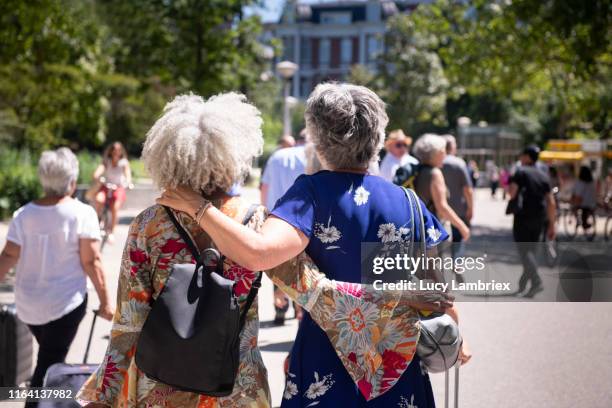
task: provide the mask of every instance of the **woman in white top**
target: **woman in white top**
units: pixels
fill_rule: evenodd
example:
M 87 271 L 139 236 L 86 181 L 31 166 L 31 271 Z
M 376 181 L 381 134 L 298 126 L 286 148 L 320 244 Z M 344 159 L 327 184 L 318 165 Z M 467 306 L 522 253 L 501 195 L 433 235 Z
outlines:
M 131 171 L 125 148 L 120 142 L 114 142 L 105 149 L 102 163 L 98 166 L 93 175 L 94 181 L 100 184 L 100 188 L 95 198 L 95 204 L 98 217 L 102 214 L 109 190 L 113 190 L 110 196 L 111 222 L 111 226 L 107 226 L 108 240 L 111 244 L 114 240 L 113 232 L 118 220 L 118 211 L 122 206 L 126 199 L 126 188 L 131 187 Z
M 16 267 L 15 299 L 18 317 L 28 325 L 39 345 L 37 365 L 31 380 L 31 387 L 41 387 L 47 368 L 53 364 L 63 362 L 85 312 L 87 301 L 86 275 L 90 277 L 100 300 L 100 316 L 110 320 L 113 313 L 109 303 L 99 251 L 100 232 L 97 217 L 93 208 L 70 197 L 75 190 L 78 173 L 78 162 L 74 154 L 67 147 L 52 151 L 42 153 L 38 166 L 38 173 L 44 192 L 43 198 L 30 202 L 16 211 L 10 224 L 5 247 L 0 255 L 0 282 L 12 267 Z

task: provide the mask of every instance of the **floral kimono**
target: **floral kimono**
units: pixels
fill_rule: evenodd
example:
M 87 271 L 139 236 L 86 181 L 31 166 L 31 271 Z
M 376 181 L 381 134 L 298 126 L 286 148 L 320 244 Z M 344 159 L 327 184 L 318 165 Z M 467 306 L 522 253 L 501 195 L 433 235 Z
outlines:
M 172 264 L 194 262 L 191 253 L 161 206 L 153 206 L 138 215 L 131 225 L 122 260 L 119 281 L 117 307 L 114 318 L 107 352 L 101 365 L 85 384 L 77 397 L 81 403 L 98 402 L 114 407 L 167 407 L 171 408 L 256 407 L 270 407 L 270 398 L 266 372 L 257 343 L 259 323 L 256 300 L 250 308 L 241 337 L 239 370 L 233 392 L 230 396 L 220 398 L 208 397 L 178 390 L 149 378 L 135 366 L 134 357 L 138 337 L 150 309 L 150 301 L 158 297 L 168 277 Z M 224 265 L 224 276 L 237 282 L 234 289 L 242 308 L 256 274 L 226 259 Z M 240 222 L 250 206 L 237 196 L 224 201 L 219 207 L 222 212 Z M 183 213 L 177 213 L 178 219 L 196 242 L 208 238 L 192 219 Z M 252 217 L 248 226 L 255 229 L 260 228 L 265 215 L 261 207 Z

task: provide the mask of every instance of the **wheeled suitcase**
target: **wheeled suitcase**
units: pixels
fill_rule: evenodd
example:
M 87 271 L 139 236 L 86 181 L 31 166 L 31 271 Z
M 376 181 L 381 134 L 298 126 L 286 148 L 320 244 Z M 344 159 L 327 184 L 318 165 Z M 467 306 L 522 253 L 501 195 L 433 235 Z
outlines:
M 71 391 L 71 396 L 74 398 L 81 387 L 89 377 L 98 368 L 99 364 L 87 364 L 88 356 L 94 329 L 97 316 L 97 312 L 95 311 L 84 356 L 83 364 L 74 364 L 58 363 L 49 367 L 45 375 L 43 383 L 45 388 L 55 388 Z M 40 401 L 38 407 L 41 408 L 78 408 L 82 406 L 74 400 L 56 400 L 54 401 Z
M 454 408 L 459 408 L 458 402 L 459 392 L 459 370 L 461 363 L 458 361 L 454 368 Z M 444 407 L 449 408 L 449 398 L 450 394 L 449 389 L 449 373 L 450 369 L 445 371 L 445 386 Z
M 14 304 L 0 304 L 0 387 L 11 387 L 18 386 L 29 379 L 32 373 L 32 365 L 33 343 L 32 336 L 26 324 L 20 321 L 16 314 L 16 309 Z

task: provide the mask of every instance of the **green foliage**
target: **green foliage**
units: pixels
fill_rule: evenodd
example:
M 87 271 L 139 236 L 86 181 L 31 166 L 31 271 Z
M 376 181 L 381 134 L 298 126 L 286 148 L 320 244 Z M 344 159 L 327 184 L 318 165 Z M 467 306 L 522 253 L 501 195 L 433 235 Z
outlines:
M 17 209 L 28 202 L 41 196 L 42 190 L 38 181 L 36 167 L 30 154 L 26 151 L 22 151 L 3 149 L 0 152 L 0 219 L 8 217 Z
M 263 46 L 258 40 L 262 25 L 257 17 L 242 18 L 242 8 L 255 0 L 174 0 L 161 2 L 154 0 L 41 0 L 33 2 L 7 0 L 0 3 L 0 141 L 18 149 L 29 149 L 36 153 L 48 148 L 67 145 L 74 149 L 101 150 L 110 140 L 122 141 L 132 154 L 139 154 L 147 130 L 158 116 L 167 100 L 180 92 L 193 91 L 206 97 L 223 91 L 234 90 L 249 94 L 267 64 Z
M 483 117 L 493 113 L 492 118 L 506 119 L 530 138 L 539 139 L 585 135 L 609 137 L 612 126 L 612 107 L 609 96 L 612 91 L 610 65 L 612 58 L 611 38 L 612 16 L 608 0 L 596 0 L 588 2 L 556 0 L 545 1 L 523 0 L 508 2 L 492 2 L 481 0 L 462 2 L 440 0 L 431 5 L 419 7 L 412 17 L 416 30 L 422 37 L 430 39 L 428 47 L 440 57 L 445 74 L 451 84 L 448 93 L 451 105 L 460 106 L 467 101 L 473 102 L 472 109 L 488 100 L 494 102 L 497 112 L 479 112 L 480 119 L 492 121 Z

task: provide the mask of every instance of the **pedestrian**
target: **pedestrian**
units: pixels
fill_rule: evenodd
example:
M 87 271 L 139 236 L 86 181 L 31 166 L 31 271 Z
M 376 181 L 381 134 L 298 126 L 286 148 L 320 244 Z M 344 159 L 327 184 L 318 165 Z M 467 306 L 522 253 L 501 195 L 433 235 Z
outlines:
M 25 205 L 15 212 L 10 224 L 5 247 L 0 256 L 0 281 L 2 281 L 10 269 L 16 267 L 15 300 L 18 318 L 27 324 L 39 346 L 36 367 L 30 382 L 30 387 L 42 387 L 46 371 L 53 364 L 63 362 L 74 339 L 79 325 L 85 314 L 87 303 L 87 276 L 92 282 L 100 300 L 99 315 L 108 320 L 112 319 L 113 312 L 109 302 L 100 255 L 99 245 L 101 239 L 97 216 L 93 208 L 71 197 L 75 190 L 79 169 L 77 157 L 66 147 L 43 152 L 38 164 L 38 176 L 44 192 L 44 196 Z M 28 402 L 27 407 L 37 406 L 35 402 Z
M 446 156 L 443 161 L 442 172 L 445 183 L 448 189 L 448 203 L 453 210 L 465 224 L 469 228 L 473 213 L 473 189 L 469 175 L 466 162 L 462 159 L 456 156 L 457 150 L 456 140 L 454 136 L 450 135 L 443 135 L 446 142 Z M 465 244 L 462 235 L 457 227 L 452 226 L 452 239 L 453 245 L 451 250 L 453 258 L 463 257 Z M 463 280 L 461 275 L 457 275 L 457 279 Z
M 480 178 L 480 173 L 477 162 L 474 160 L 469 160 L 468 163 L 468 170 L 472 184 L 473 188 L 479 187 L 478 186 L 478 182 Z
M 126 200 L 126 189 L 131 187 L 132 183 L 132 177 L 130 165 L 127 156 L 127 152 L 122 143 L 118 142 L 112 142 L 105 150 L 103 154 L 102 162 L 96 169 L 93 176 L 94 183 L 98 186 L 98 190 L 95 196 L 95 205 L 98 216 L 100 217 L 105 206 L 108 194 L 108 190 L 113 189 L 110 198 L 111 222 L 107 227 L 108 241 L 110 244 L 114 243 L 114 230 L 118 221 L 118 213 Z
M 266 372 L 257 343 L 259 324 L 256 298 L 248 312 L 240 340 L 239 369 L 231 396 L 217 398 L 179 390 L 148 377 L 136 367 L 134 354 L 139 336 L 154 299 L 158 298 L 168 279 L 172 264 L 194 262 L 193 256 L 163 207 L 156 204 L 144 210 L 131 223 L 123 255 L 118 286 L 117 312 L 114 319 L 108 347 L 102 363 L 79 392 L 78 399 L 89 407 L 168 406 L 186 408 L 225 406 L 234 407 L 270 407 L 270 398 Z M 220 211 L 241 222 L 250 206 L 240 195 L 228 195 L 229 191 L 249 173 L 254 159 L 261 153 L 263 142 L 261 128 L 262 120 L 258 110 L 246 102 L 246 97 L 235 93 L 216 95 L 206 101 L 195 95 L 180 95 L 167 104 L 162 115 L 148 132 L 143 149 L 143 161 L 156 186 L 164 190 L 184 184 L 201 191 Z M 239 307 L 243 309 L 252 283 L 258 275 L 227 258 L 223 263 L 223 276 L 235 281 L 234 293 L 238 298 Z M 213 245 L 209 236 L 187 214 L 176 212 L 175 216 L 201 251 Z M 263 207 L 259 207 L 249 222 L 249 228 L 258 228 L 262 223 Z
M 596 184 L 591 169 L 587 166 L 580 166 L 578 179 L 574 185 L 572 193 L 571 201 L 573 208 L 581 210 L 581 219 L 583 230 L 589 230 L 592 226 L 589 222 L 597 207 L 597 193 Z
M 345 84 L 322 84 L 317 86 L 308 99 L 305 113 L 307 130 L 315 145 L 317 154 L 327 169 L 308 176 L 300 176 L 289 190 L 277 203 L 259 233 L 250 231 L 207 204 L 201 194 L 189 189 L 166 190 L 157 202 L 176 208 L 200 219 L 200 224 L 211 236 L 222 252 L 249 269 L 265 271 L 307 307 L 291 352 L 289 372 L 281 406 L 285 408 L 313 406 L 324 407 L 350 406 L 387 407 L 409 403 L 423 408 L 435 406 L 429 376 L 421 367 L 415 349 L 418 320 L 414 304 L 396 315 L 389 303 L 376 303 L 385 297 L 383 291 L 374 296 L 361 285 L 360 251 L 362 242 L 409 242 L 413 232 L 409 228 L 412 211 L 401 188 L 378 177 L 366 174 L 369 164 L 381 148 L 387 117 L 382 100 L 368 88 Z M 434 247 L 448 236 L 439 223 L 420 202 L 425 217 L 427 237 L 416 234 L 415 240 L 426 240 L 428 246 Z M 325 271 L 325 277 L 314 277 L 311 273 L 318 267 Z M 202 205 L 206 206 L 203 214 L 195 214 Z M 303 250 L 312 260 L 304 261 Z
M 502 189 L 502 200 L 506 200 L 506 195 L 507 197 L 508 192 L 510 177 L 510 172 L 507 167 L 503 167 L 500 171 L 499 177 L 500 185 Z
M 392 182 L 398 168 L 410 164 L 418 164 L 418 160 L 408 153 L 412 142 L 412 138 L 406 136 L 401 129 L 390 131 L 385 145 L 386 154 L 381 162 L 379 172 L 379 176 L 388 181 Z
M 499 186 L 499 167 L 495 164 L 493 160 L 486 160 L 485 166 L 486 176 L 490 186 L 491 193 L 491 197 L 494 198 L 496 197 L 496 192 Z
M 507 212 L 514 213 L 513 234 L 523 266 L 523 272 L 519 280 L 517 295 L 523 293 L 527 288 L 527 283 L 531 284 L 529 289 L 523 297 L 531 298 L 543 290 L 542 281 L 538 273 L 538 266 L 536 254 L 537 250 L 537 244 L 540 240 L 545 228 L 548 239 L 553 240 L 555 236 L 555 229 L 556 207 L 550 184 L 549 176 L 536 167 L 540 149 L 533 144 L 525 148 L 519 158 L 521 164 L 511 177 L 509 190 L 510 200 Z
M 447 142 L 443 137 L 435 134 L 425 134 L 418 138 L 414 145 L 413 152 L 421 164 L 419 171 L 414 180 L 414 189 L 417 194 L 425 204 L 428 210 L 441 220 L 448 221 L 457 231 L 462 241 L 467 241 L 470 236 L 470 231 L 468 226 L 454 210 L 449 203 L 449 192 L 441 169 L 443 165 L 446 154 Z
M 302 130 L 296 140 L 296 144 L 294 147 L 279 149 L 272 154 L 266 164 L 262 177 L 262 181 L 260 186 L 261 198 L 261 203 L 268 208 L 273 208 L 277 200 L 284 195 L 298 177 L 305 173 L 306 163 L 306 152 L 305 148 L 306 140 L 306 131 Z M 275 315 L 273 323 L 278 326 L 284 325 L 286 312 L 288 311 L 289 304 L 289 300 L 283 292 L 275 287 L 274 290 L 274 301 Z M 299 319 L 301 312 L 298 306 L 294 304 L 295 317 Z

